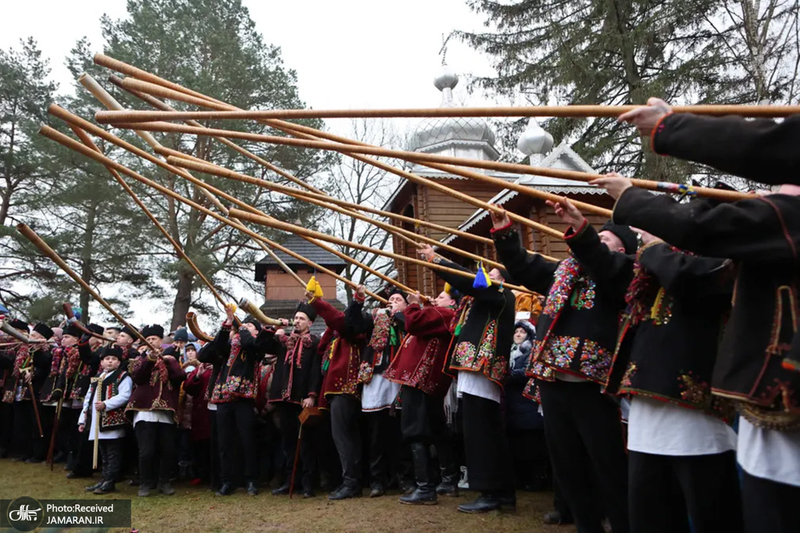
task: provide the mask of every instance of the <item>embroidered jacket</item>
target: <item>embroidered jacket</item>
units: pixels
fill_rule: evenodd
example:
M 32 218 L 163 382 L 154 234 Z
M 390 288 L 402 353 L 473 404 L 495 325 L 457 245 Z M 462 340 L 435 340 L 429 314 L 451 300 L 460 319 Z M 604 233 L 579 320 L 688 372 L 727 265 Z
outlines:
M 366 338 L 363 332 L 357 332 L 346 324 L 344 313 L 337 310 L 326 301 L 316 298 L 311 304 L 333 333 L 324 335 L 323 338 L 327 337 L 325 346 L 321 363 L 324 374 L 321 389 L 321 394 L 323 401 L 328 395 L 339 394 L 360 395 L 359 372 L 362 351 L 365 344 Z M 324 402 L 320 401 L 322 407 Z
M 788 351 L 797 328 L 800 311 L 798 288 L 800 232 L 800 198 L 779 194 L 717 205 L 707 201 L 695 201 L 682 205 L 667 196 L 655 196 L 641 189 L 631 188 L 623 193 L 615 207 L 614 217 L 617 222 L 639 227 L 678 247 L 709 257 L 731 258 L 738 265 L 733 308 L 723 337 L 711 382 L 714 393 L 775 410 L 800 414 L 800 373 L 782 368 L 781 363 Z
M 587 224 L 576 233 L 569 229 L 565 237 L 574 256 L 557 263 L 550 262 L 537 255 L 529 255 L 522 246 L 517 231 L 510 226 L 492 232 L 499 258 L 515 281 L 536 292 L 548 295 L 536 329 L 537 336 L 528 374 L 539 379 L 553 380 L 552 369 L 578 376 L 603 385 L 606 381 L 615 345 L 620 315 L 625 306 L 624 293 L 632 277 L 633 258 L 621 253 L 611 251 L 600 241 L 597 232 Z
M 40 393 L 40 400 L 44 403 L 57 401 L 63 397 L 63 382 L 61 378 L 62 366 L 62 362 L 70 357 L 71 353 L 77 355 L 77 346 L 66 348 L 59 345 L 52 349 L 51 354 L 51 361 L 48 373 L 43 382 Z
M 40 390 L 50 363 L 50 356 L 49 351 L 46 347 L 35 350 L 35 345 L 23 344 L 5 354 L 5 358 L 8 368 L 8 373 L 2 387 L 2 402 L 11 403 L 16 400 L 30 401 L 31 397 L 26 379 L 30 379 L 35 392 Z M 20 396 L 16 396 L 18 387 L 22 387 Z M 25 375 L 26 371 L 32 373 L 26 378 Z
M 465 295 L 472 296 L 471 300 L 466 300 L 455 326 L 459 331 L 446 368 L 452 371 L 464 371 L 481 372 L 492 381 L 502 386 L 508 371 L 508 362 L 515 318 L 515 296 L 511 291 L 495 284 L 485 289 L 473 289 L 473 280 L 446 272 L 437 272 L 438 276 Z M 447 267 L 469 272 L 469 270 L 436 255 L 434 262 Z
M 132 420 L 135 411 L 166 411 L 172 414 L 174 422 L 178 422 L 177 414 L 179 401 L 178 397 L 181 384 L 187 377 L 178 360 L 171 358 L 159 357 L 152 359 L 144 353 L 131 362 L 130 366 L 132 379 L 135 386 L 125 411 L 126 416 Z
M 441 307 L 421 307 L 417 304 L 409 304 L 403 313 L 408 334 L 394 359 L 382 375 L 387 379 L 411 387 L 420 389 L 427 394 L 442 397 L 446 394 L 452 378 L 443 372 L 450 343 L 453 337 L 450 328 L 455 316 L 455 310 Z
M 277 335 L 273 331 L 268 331 L 267 352 L 277 356 L 272 377 L 272 384 L 269 390 L 269 402 L 275 402 L 284 401 L 298 404 L 308 397 L 317 397 L 321 383 L 321 367 L 319 349 L 319 338 L 315 335 L 308 333 L 301 335 L 294 333 L 287 335 L 283 334 Z
M 345 311 L 345 322 L 348 327 L 357 333 L 362 334 L 369 340 L 363 350 L 359 373 L 359 383 L 369 383 L 373 375 L 383 374 L 386 369 L 394 359 L 405 334 L 404 318 L 402 312 L 390 316 L 385 309 L 375 309 L 365 312 L 363 308 L 363 302 L 354 299 Z
M 692 255 L 676 250 L 661 241 L 644 247 L 639 251 L 635 275 L 626 295 L 627 308 L 607 387 L 609 392 L 646 396 L 724 417 L 730 416 L 730 403 L 712 395 L 710 383 L 724 322 L 729 312 L 733 286 L 729 261 Z
M 209 388 L 214 372 L 212 364 L 202 363 L 188 375 L 186 380 L 183 385 L 185 393 L 192 397 L 191 408 L 191 441 L 197 441 L 210 439 L 211 435 L 210 422 L 206 393 Z
M 256 371 L 256 366 L 266 353 L 266 345 L 269 333 L 262 329 L 257 336 L 253 337 L 245 327 L 240 328 L 238 333 L 231 334 L 231 325 L 226 321 L 217 335 L 206 350 L 202 350 L 198 357 L 200 361 L 220 365 L 220 369 L 213 387 L 210 398 L 211 403 L 224 403 L 241 399 L 247 399 L 256 400 L 258 385 L 258 375 Z
M 104 377 L 102 383 L 99 400 L 106 403 L 106 409 L 101 412 L 99 432 L 123 427 L 128 424 L 124 411 L 130 397 L 120 393 L 120 384 L 126 379 L 130 379 L 125 369 L 121 366 Z M 85 423 L 87 427 L 91 426 L 91 418 L 94 413 L 94 407 L 91 400 L 94 396 L 99 380 L 91 383 L 85 399 L 83 411 L 79 421 Z M 88 438 L 93 439 L 92 434 Z

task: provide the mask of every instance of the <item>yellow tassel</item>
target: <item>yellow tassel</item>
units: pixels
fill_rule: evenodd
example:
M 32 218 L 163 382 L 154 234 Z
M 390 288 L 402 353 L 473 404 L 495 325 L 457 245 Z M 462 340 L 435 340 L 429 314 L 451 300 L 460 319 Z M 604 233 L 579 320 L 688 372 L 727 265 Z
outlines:
M 452 286 L 448 283 L 446 282 L 444 286 L 444 292 L 450 295 L 452 290 Z
M 660 288 L 658 292 L 653 305 L 651 308 L 650 318 L 653 320 L 657 319 L 659 316 L 660 310 L 665 292 L 664 288 Z
M 317 282 L 316 281 L 315 276 L 312 276 L 308 283 L 307 282 L 306 291 L 309 292 L 315 292 Z

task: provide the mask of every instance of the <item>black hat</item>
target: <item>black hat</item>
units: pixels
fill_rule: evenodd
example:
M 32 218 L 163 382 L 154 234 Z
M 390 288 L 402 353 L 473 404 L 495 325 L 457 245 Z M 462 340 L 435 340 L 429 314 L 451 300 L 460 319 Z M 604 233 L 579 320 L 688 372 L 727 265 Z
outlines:
M 601 229 L 600 232 L 605 231 L 609 231 L 618 237 L 622 242 L 625 249 L 625 253 L 629 255 L 635 254 L 638 248 L 638 243 L 636 235 L 630 228 L 629 226 L 616 224 L 609 220 Z
M 104 328 L 102 326 L 95 324 L 92 323 L 88 324 L 87 329 L 101 336 L 104 332 Z
M 247 315 L 243 321 L 241 322 L 246 323 L 253 324 L 255 327 L 257 332 L 261 331 L 262 327 L 261 323 L 254 317 L 251 315 Z
M 106 348 L 103 357 L 109 356 L 113 356 L 122 361 L 123 357 L 123 351 L 121 347 L 115 345 Z
M 28 329 L 28 325 L 25 321 L 18 319 L 14 319 L 8 324 L 13 328 L 19 330 L 21 330 L 27 333 L 29 331 Z
M 124 326 L 120 332 L 128 335 L 134 340 L 138 338 L 136 333 L 135 330 L 134 330 L 127 326 Z
M 121 330 L 119 327 L 115 326 L 110 326 L 104 329 L 107 331 L 109 330 L 113 331 L 118 334 L 119 332 L 120 334 Z
M 390 297 L 395 294 L 399 294 L 406 302 L 407 304 L 407 294 L 403 291 L 397 287 L 393 287 L 387 291 L 387 300 L 389 296 Z
M 54 334 L 53 330 L 44 323 L 38 323 L 34 326 L 33 330 L 41 335 L 46 339 L 50 339 Z
M 82 331 L 73 323 L 69 323 L 63 330 L 62 335 L 68 335 L 79 338 L 83 335 Z
M 187 328 L 178 328 L 175 332 L 173 336 L 174 341 L 179 341 L 188 342 L 188 333 L 186 329 Z
M 155 324 L 150 326 L 145 326 L 142 330 L 142 336 L 146 338 L 152 336 L 156 336 L 160 338 L 164 338 L 164 328 L 159 325 Z
M 296 312 L 301 312 L 305 314 L 312 323 L 317 317 L 317 313 L 313 306 L 307 303 L 307 301 L 300 301 L 295 311 Z

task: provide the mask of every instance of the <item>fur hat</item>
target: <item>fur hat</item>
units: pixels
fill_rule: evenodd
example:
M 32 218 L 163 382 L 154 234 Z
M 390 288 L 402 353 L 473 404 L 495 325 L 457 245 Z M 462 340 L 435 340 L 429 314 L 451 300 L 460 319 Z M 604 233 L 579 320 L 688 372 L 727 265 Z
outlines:
M 257 332 L 261 331 L 262 327 L 261 323 L 254 317 L 251 315 L 247 315 L 243 321 L 241 322 L 246 323 L 253 324 L 255 327 Z
M 83 333 L 74 323 L 68 323 L 64 329 L 63 327 L 63 332 L 62 336 L 65 335 L 69 335 L 74 337 L 80 339 Z
M 13 320 L 9 322 L 9 324 L 12 328 L 23 331 L 27 334 L 29 330 L 28 328 L 28 324 L 24 321 L 20 319 L 13 319 Z
M 298 303 L 298 305 L 295 312 L 301 312 L 305 314 L 311 322 L 315 321 L 317 317 L 317 313 L 313 306 L 309 304 L 304 300 Z
M 118 360 L 123 361 L 123 351 L 121 347 L 115 345 L 106 348 L 104 352 L 103 357 L 112 356 L 116 357 Z
M 88 324 L 87 329 L 88 329 L 94 333 L 101 335 L 104 333 L 104 328 L 101 326 L 93 323 L 89 323 L 91 324 Z
M 152 336 L 157 336 L 161 340 L 164 336 L 164 328 L 159 325 L 155 324 L 150 326 L 145 326 L 142 330 L 142 335 L 146 338 Z
M 638 248 L 638 243 L 636 235 L 630 228 L 629 226 L 616 224 L 609 220 L 601 229 L 600 232 L 605 231 L 609 231 L 618 237 L 621 241 L 625 250 L 625 253 L 629 255 L 635 254 Z
M 138 338 L 136 332 L 132 329 L 127 326 L 124 326 L 120 332 L 126 334 L 135 340 Z
M 46 339 L 50 339 L 54 334 L 53 330 L 44 323 L 38 323 L 34 326 L 33 330 L 40 334 Z

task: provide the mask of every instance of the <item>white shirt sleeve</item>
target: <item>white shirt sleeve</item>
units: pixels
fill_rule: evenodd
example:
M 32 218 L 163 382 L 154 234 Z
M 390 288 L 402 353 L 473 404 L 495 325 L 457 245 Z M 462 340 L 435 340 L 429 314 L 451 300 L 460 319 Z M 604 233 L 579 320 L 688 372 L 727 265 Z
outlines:
M 132 390 L 132 381 L 129 376 L 125 376 L 118 386 L 118 394 L 109 398 L 104 401 L 107 411 L 111 411 L 119 408 L 125 405 L 129 400 Z
M 79 416 L 78 425 L 84 424 L 86 423 L 87 413 L 91 407 L 92 403 L 92 399 L 96 393 L 90 388 L 84 398 L 80 415 Z M 96 387 L 93 389 L 96 390 Z

